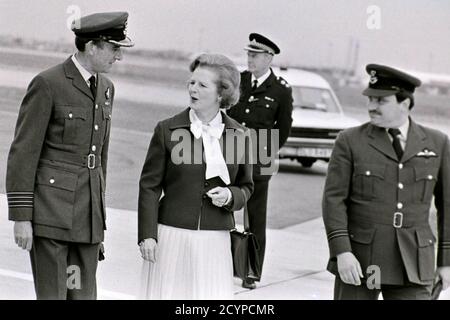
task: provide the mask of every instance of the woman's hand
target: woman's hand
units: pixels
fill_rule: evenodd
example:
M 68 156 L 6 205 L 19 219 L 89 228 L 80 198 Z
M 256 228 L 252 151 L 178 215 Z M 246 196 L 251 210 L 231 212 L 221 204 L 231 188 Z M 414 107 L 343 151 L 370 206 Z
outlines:
M 231 191 L 227 188 L 219 187 L 215 187 L 207 192 L 206 195 L 210 197 L 212 201 L 213 204 L 218 207 L 221 207 L 227 204 L 231 198 Z
M 144 239 L 140 244 L 140 250 L 142 258 L 153 263 L 156 262 L 156 256 L 157 244 L 156 240 L 152 238 L 147 238 L 149 239 Z

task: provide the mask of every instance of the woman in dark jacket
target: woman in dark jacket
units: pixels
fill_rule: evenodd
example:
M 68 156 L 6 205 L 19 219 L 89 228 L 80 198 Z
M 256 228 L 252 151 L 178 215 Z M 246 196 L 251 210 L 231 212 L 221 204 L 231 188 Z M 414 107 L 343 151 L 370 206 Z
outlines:
M 231 60 L 220 54 L 202 54 L 191 63 L 190 68 L 192 73 L 188 85 L 191 100 L 190 107 L 171 118 L 159 122 L 155 128 L 141 176 L 140 183 L 138 218 L 138 235 L 140 248 L 144 263 L 141 297 L 148 299 L 231 299 L 233 295 L 233 272 L 229 230 L 234 228 L 233 211 L 241 209 L 253 191 L 250 138 L 248 130 L 226 115 L 222 110 L 235 104 L 239 97 L 240 74 Z

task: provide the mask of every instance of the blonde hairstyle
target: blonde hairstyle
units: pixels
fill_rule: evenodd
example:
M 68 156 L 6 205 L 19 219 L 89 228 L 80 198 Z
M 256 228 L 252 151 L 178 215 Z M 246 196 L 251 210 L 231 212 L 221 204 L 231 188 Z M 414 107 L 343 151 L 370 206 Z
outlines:
M 236 104 L 239 99 L 240 73 L 233 62 L 225 56 L 220 54 L 216 54 L 204 53 L 195 58 L 190 65 L 189 70 L 192 72 L 199 67 L 207 68 L 214 72 L 219 77 L 216 84 L 219 96 L 221 97 L 220 106 L 222 108 L 228 108 Z

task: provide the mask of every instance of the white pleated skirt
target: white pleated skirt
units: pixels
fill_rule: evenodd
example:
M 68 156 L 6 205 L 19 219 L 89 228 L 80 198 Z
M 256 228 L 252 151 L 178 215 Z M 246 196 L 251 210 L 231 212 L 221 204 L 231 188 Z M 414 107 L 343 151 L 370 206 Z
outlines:
M 231 250 L 231 243 L 229 231 L 192 230 L 179 228 L 158 224 L 158 242 L 155 263 L 144 260 L 142 270 L 139 299 L 199 300 L 212 300 L 221 299 L 226 300 L 233 299 L 233 270 Z

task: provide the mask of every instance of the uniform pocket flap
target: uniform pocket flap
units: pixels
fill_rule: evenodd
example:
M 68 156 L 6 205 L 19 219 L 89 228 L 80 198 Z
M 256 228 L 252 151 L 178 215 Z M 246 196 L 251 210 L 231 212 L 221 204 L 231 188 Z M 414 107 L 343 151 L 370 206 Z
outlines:
M 109 120 L 111 119 L 112 110 L 111 107 L 104 106 L 102 109 L 103 111 L 103 118 Z
M 373 228 L 369 229 L 364 229 L 357 228 L 350 230 L 349 235 L 350 239 L 355 242 L 364 244 L 368 244 L 372 243 L 372 242 L 375 232 L 376 229 Z
M 87 118 L 87 112 L 85 109 L 76 107 L 68 106 L 55 106 L 55 118 L 80 119 L 86 120 Z
M 37 172 L 36 183 L 42 185 L 46 185 L 52 187 L 72 191 L 76 190 L 78 175 L 74 173 L 62 170 L 56 168 L 46 167 L 40 167 Z
M 384 179 L 386 166 L 384 165 L 361 165 L 355 164 L 354 169 L 354 173 L 357 177 L 357 175 L 362 175 L 370 177 L 371 176 L 375 176 L 379 178 Z
M 436 176 L 432 173 L 436 170 L 432 170 L 434 169 L 430 167 L 415 167 L 414 169 L 415 173 L 415 177 L 416 181 L 423 180 L 436 180 Z
M 432 231 L 428 228 L 424 229 L 418 229 L 416 230 L 417 242 L 419 247 L 426 247 L 434 244 L 436 240 L 436 239 Z

